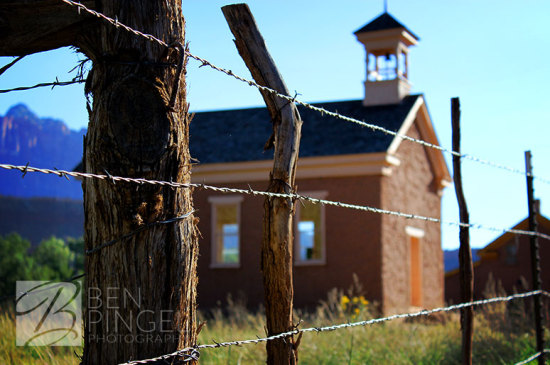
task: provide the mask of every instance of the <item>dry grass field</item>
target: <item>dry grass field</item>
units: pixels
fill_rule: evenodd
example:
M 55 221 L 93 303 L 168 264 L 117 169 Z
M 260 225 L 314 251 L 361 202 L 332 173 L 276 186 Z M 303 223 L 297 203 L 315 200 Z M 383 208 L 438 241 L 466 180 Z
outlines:
M 460 364 L 461 339 L 458 313 L 450 313 L 431 318 L 424 318 L 412 321 L 396 321 L 362 327 L 348 328 L 330 332 L 304 334 L 299 349 L 299 360 L 301 364 Z M 529 300 L 516 302 L 492 304 L 476 310 L 474 346 L 474 362 L 478 364 L 512 364 L 528 357 L 534 353 L 534 338 L 529 310 Z M 263 314 L 261 310 L 254 313 L 246 309 L 244 301 L 228 299 L 228 306 L 201 313 L 201 321 L 206 322 L 199 336 L 200 344 L 244 339 L 252 339 L 265 334 Z M 15 318 L 13 310 L 6 309 L 0 315 L 0 364 L 79 364 L 78 356 L 82 351 L 82 347 L 15 347 Z M 364 320 L 376 316 L 375 306 L 359 295 L 333 291 L 312 313 L 295 312 L 296 318 L 302 319 L 301 328 L 314 327 Z M 265 344 L 259 344 L 201 350 L 200 364 L 265 364 Z

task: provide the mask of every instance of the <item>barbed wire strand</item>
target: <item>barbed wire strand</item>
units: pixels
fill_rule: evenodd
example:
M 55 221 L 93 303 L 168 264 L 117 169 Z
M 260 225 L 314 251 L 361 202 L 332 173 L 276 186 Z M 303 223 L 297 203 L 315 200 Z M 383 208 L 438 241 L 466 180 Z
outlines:
M 102 180 L 117 181 L 121 181 L 131 183 L 167 186 L 175 188 L 197 188 L 215 191 L 222 193 L 229 193 L 278 198 L 294 199 L 315 204 L 319 204 L 363 211 L 379 214 L 389 215 L 403 218 L 444 224 L 449 226 L 466 227 L 491 231 L 499 233 L 510 233 L 529 236 L 536 236 L 550 241 L 550 235 L 537 232 L 514 229 L 507 229 L 487 226 L 475 223 L 464 223 L 444 220 L 436 218 L 367 206 L 314 198 L 304 195 L 267 192 L 254 190 L 250 188 L 246 189 L 220 187 L 198 183 L 180 183 L 139 178 L 132 178 L 107 175 L 101 175 L 89 173 L 73 172 L 55 169 L 56 170 L 38 168 L 27 165 L 23 166 L 19 165 L 0 164 L 0 168 L 10 170 L 17 170 L 25 174 L 29 172 L 36 172 L 46 174 L 53 174 L 62 177 L 68 178 L 68 176 L 84 178 L 93 178 Z
M 85 80 L 72 80 L 70 81 L 58 81 L 47 83 L 42 83 L 31 86 L 17 87 L 9 89 L 0 89 L 0 94 L 5 93 L 16 91 L 24 91 L 42 87 L 47 87 L 51 85 L 52 89 L 57 86 L 64 86 L 76 84 L 85 82 Z
M 402 134 L 385 128 L 375 124 L 369 123 L 353 118 L 301 101 L 295 97 L 288 96 L 268 87 L 259 84 L 252 80 L 250 80 L 235 74 L 230 70 L 225 69 L 215 65 L 207 60 L 193 54 L 186 50 L 187 56 L 199 62 L 204 66 L 207 66 L 215 70 L 223 73 L 260 90 L 267 92 L 293 103 L 299 104 L 304 107 L 318 112 L 324 115 L 328 115 L 346 121 L 405 140 L 419 144 L 426 147 L 435 149 L 448 154 L 496 168 L 520 175 L 532 177 L 547 184 L 550 184 L 550 179 L 542 178 L 521 170 L 487 160 L 479 158 L 469 154 L 463 154 L 429 142 Z M 167 43 L 150 34 L 143 33 L 113 19 L 103 14 L 88 8 L 82 4 L 69 0 L 59 0 L 69 5 L 73 6 L 107 22 L 118 28 L 122 28 L 127 31 L 136 35 L 157 43 L 165 47 L 170 47 Z
M 546 349 L 542 352 L 538 352 L 532 355 L 528 358 L 522 361 L 516 363 L 513 365 L 523 365 L 527 364 L 532 361 L 536 359 L 542 355 L 542 353 L 550 353 L 550 349 Z
M 117 19 L 113 19 L 101 13 L 94 10 L 88 8 L 84 5 L 80 3 L 68 0 L 59 0 L 73 7 L 77 7 L 80 15 L 80 10 L 84 11 L 91 15 L 106 21 L 117 28 L 122 28 L 127 31 L 136 35 L 157 43 L 165 47 L 170 47 L 167 43 L 161 40 L 150 34 L 147 34 L 134 29 L 124 24 L 119 22 Z
M 223 342 L 217 342 L 213 344 L 206 344 L 189 347 L 164 355 L 154 358 L 128 362 L 118 365 L 123 365 L 144 364 L 160 360 L 164 360 L 185 354 L 194 350 L 209 349 L 262 343 L 274 340 L 281 339 L 302 333 L 313 332 L 317 333 L 334 331 L 340 329 L 371 325 L 399 319 L 408 319 L 431 315 L 437 313 L 443 313 L 465 308 L 501 302 L 507 302 L 518 299 L 522 299 L 538 295 L 549 294 L 540 290 L 536 291 L 526 292 L 503 297 L 498 297 L 459 304 L 427 310 L 409 313 L 397 314 L 385 317 L 349 323 L 320 327 L 313 327 L 302 329 L 297 329 L 271 336 L 261 338 Z
M 133 231 L 107 242 L 88 250 L 85 252 L 88 256 L 104 248 L 111 246 L 120 241 L 124 240 L 133 236 L 145 230 L 154 226 L 168 224 L 180 221 L 185 219 L 195 212 L 195 210 L 191 210 L 191 211 L 180 216 L 169 219 L 168 220 L 151 222 L 140 227 Z

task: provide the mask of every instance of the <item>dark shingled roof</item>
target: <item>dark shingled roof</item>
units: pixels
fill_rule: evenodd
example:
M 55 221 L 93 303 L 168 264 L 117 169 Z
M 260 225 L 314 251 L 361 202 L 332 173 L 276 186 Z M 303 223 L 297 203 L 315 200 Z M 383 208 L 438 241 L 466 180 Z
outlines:
M 360 29 L 354 32 L 354 34 L 383 30 L 390 29 L 401 28 L 407 30 L 415 39 L 420 40 L 417 36 L 389 14 L 386 12 L 381 15 L 370 22 Z
M 273 158 L 273 150 L 263 151 L 264 146 L 272 131 L 269 114 L 266 108 L 251 108 L 247 109 L 201 112 L 195 114 L 190 127 L 190 146 L 191 156 L 203 163 L 212 163 L 268 160 Z M 298 107 L 303 121 L 300 149 L 300 157 L 322 156 L 382 152 L 386 151 L 393 140 L 392 136 L 329 116 L 324 116 L 314 110 Z M 314 105 L 360 120 L 378 125 L 393 131 L 398 131 L 412 107 L 420 95 L 411 95 L 404 98 L 400 104 L 364 107 L 361 100 L 320 103 Z

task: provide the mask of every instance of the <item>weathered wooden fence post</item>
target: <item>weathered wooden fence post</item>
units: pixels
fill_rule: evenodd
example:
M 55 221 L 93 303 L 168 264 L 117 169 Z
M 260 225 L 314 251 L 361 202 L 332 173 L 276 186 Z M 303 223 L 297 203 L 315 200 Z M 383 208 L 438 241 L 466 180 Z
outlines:
M 459 235 L 460 242 L 459 253 L 459 274 L 460 280 L 461 302 L 469 302 L 473 301 L 473 290 L 474 284 L 472 254 L 471 253 L 469 231 L 469 215 L 463 189 L 461 169 L 461 157 L 458 155 L 453 155 L 453 175 L 455 190 L 459 207 L 460 222 Z M 468 307 L 461 310 L 462 348 L 462 356 L 463 364 L 472 364 L 473 334 L 473 307 Z M 460 154 L 460 141 L 461 137 L 460 124 L 460 105 L 459 98 L 451 98 L 452 126 L 452 150 Z
M 535 206 L 532 165 L 531 160 L 531 152 L 526 150 L 525 154 L 526 172 L 527 187 L 529 218 L 529 231 L 536 232 L 538 227 L 537 216 L 538 213 Z M 544 339 L 543 317 L 542 308 L 542 296 L 538 295 L 534 297 L 534 310 L 536 337 L 536 350 L 542 354 L 538 358 L 538 363 L 541 365 L 545 364 Z M 530 237 L 530 246 L 532 277 L 532 286 L 533 290 L 541 290 L 542 286 L 539 247 L 538 238 L 535 234 Z
M 85 143 L 85 172 L 103 174 L 107 170 L 111 175 L 190 183 L 189 128 L 185 87 L 185 71 L 178 76 L 177 67 L 166 67 L 166 63 L 177 64 L 183 58 L 184 24 L 180 0 L 150 1 L 143 0 L 127 1 L 118 0 L 84 1 L 78 4 L 69 1 L 35 0 L 22 1 L 8 0 L 0 3 L 0 56 L 19 56 L 66 46 L 75 46 L 92 60 L 93 64 L 86 85 L 86 92 L 91 100 L 89 125 Z M 116 244 L 91 253 L 86 259 L 85 270 L 89 290 L 85 326 L 83 364 L 114 364 L 168 353 L 196 344 L 196 267 L 198 248 L 193 216 L 170 224 L 149 226 L 135 235 Z M 88 179 L 83 183 L 85 214 L 85 249 L 89 250 L 154 222 L 179 216 L 192 210 L 191 191 L 154 185 L 139 185 L 119 182 L 115 184 L 107 180 Z M 91 15 L 81 5 L 89 7 L 133 28 L 174 45 L 173 49 L 128 32 Z
M 262 251 L 262 263 L 268 336 L 293 329 L 293 280 L 292 276 L 293 254 L 293 223 L 294 203 L 292 199 L 282 198 L 265 198 L 264 233 Z M 279 193 L 293 193 L 302 123 L 296 107 L 293 103 L 282 99 L 268 92 L 260 90 L 264 99 L 273 123 L 274 164 L 270 178 L 269 191 Z M 223 12 L 234 36 L 236 45 L 239 52 L 257 83 L 275 90 L 284 95 L 290 95 L 268 51 L 247 4 L 239 4 L 222 7 Z M 293 364 L 297 362 L 297 345 L 293 338 L 267 342 L 268 364 Z

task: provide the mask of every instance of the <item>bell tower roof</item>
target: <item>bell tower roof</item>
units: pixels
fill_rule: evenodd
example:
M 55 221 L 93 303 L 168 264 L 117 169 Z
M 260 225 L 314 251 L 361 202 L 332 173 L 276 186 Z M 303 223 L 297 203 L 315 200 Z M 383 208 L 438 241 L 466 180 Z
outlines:
M 419 38 L 388 13 L 385 12 L 358 30 L 354 32 L 357 39 L 364 46 L 366 53 L 366 65 L 365 96 L 363 102 L 365 106 L 393 104 L 399 103 L 410 93 L 411 85 L 409 81 L 409 64 L 408 59 L 409 47 L 417 45 Z
M 353 33 L 356 35 L 362 33 L 372 32 L 376 31 L 392 29 L 401 29 L 405 30 L 414 38 L 418 41 L 419 37 L 412 32 L 388 13 L 385 12 L 358 30 Z

